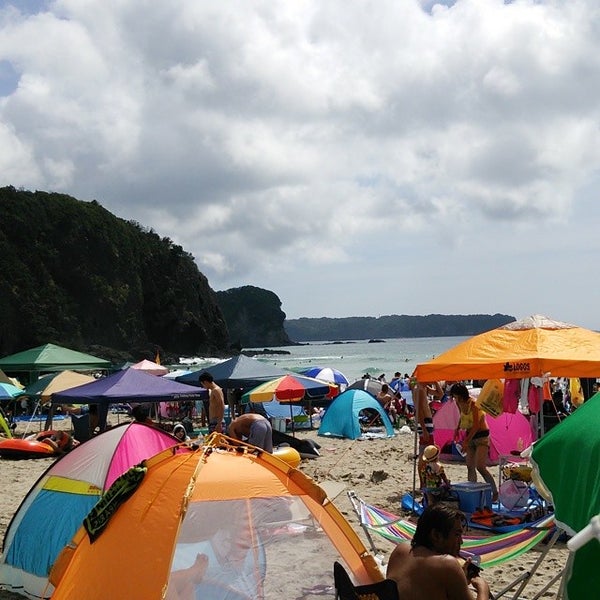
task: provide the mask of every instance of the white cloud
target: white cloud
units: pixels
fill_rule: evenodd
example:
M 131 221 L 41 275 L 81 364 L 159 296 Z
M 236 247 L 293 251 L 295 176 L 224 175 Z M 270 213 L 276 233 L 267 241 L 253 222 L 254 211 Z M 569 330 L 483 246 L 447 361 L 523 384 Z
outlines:
M 290 316 L 444 312 L 510 312 L 517 316 L 552 308 L 554 317 L 600 327 L 588 296 L 600 290 L 592 277 L 576 308 L 564 286 L 528 285 L 531 278 L 555 279 L 556 269 L 577 269 L 576 279 L 588 279 L 580 241 L 593 239 L 597 204 L 588 200 L 597 189 L 600 61 L 596 1 L 484 0 L 382 2 L 239 2 L 59 0 L 40 4 L 40 11 L 20 12 L 18 3 L 0 9 L 0 61 L 17 83 L 0 104 L 0 184 L 61 191 L 83 199 L 95 199 L 119 216 L 134 219 L 185 246 L 216 290 L 246 284 L 264 285 L 278 294 Z M 386 282 L 386 294 L 354 284 L 367 278 Z M 309 284 L 315 276 L 323 287 Z

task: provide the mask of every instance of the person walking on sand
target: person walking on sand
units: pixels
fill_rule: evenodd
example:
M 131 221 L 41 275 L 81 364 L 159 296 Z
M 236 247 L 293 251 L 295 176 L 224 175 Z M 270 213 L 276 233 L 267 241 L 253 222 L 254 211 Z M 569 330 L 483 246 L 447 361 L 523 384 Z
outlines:
M 416 530 L 410 545 L 402 543 L 397 545 L 390 556 L 387 568 L 386 577 L 396 582 L 399 596 L 402 600 L 474 600 L 469 585 L 476 591 L 476 600 L 489 600 L 490 596 L 489 584 L 479 574 L 479 570 L 469 559 L 461 566 L 458 556 L 462 543 L 463 528 L 467 524 L 464 515 L 456 509 L 443 503 L 427 507 L 419 518 Z
M 225 403 L 223 391 L 214 381 L 213 377 L 209 372 L 205 372 L 200 375 L 199 379 L 200 385 L 209 391 L 208 424 L 208 434 L 215 432 L 223 433 Z
M 268 419 L 256 413 L 246 413 L 234 419 L 230 424 L 228 432 L 230 436 L 241 441 L 244 437 L 248 443 L 258 447 L 270 453 L 273 453 L 272 427 Z
M 496 502 L 498 498 L 498 492 L 495 480 L 487 468 L 487 461 L 490 443 L 490 433 L 485 418 L 485 414 L 477 405 L 474 399 L 470 397 L 468 389 L 463 383 L 454 383 L 450 389 L 450 394 L 458 406 L 460 414 L 460 421 L 454 432 L 454 438 L 457 439 L 461 429 L 466 431 L 466 436 L 463 441 L 463 449 L 466 453 L 466 461 L 468 473 L 468 481 L 477 483 L 477 471 L 483 478 L 491 487 L 492 493 L 492 501 Z

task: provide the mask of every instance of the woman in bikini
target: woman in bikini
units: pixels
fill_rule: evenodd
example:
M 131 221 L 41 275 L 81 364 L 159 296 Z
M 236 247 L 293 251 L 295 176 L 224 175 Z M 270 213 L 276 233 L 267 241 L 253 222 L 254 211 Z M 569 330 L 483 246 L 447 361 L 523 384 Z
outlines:
M 457 404 L 460 412 L 460 420 L 455 432 L 456 440 L 461 429 L 466 431 L 466 436 L 463 442 L 463 448 L 466 452 L 466 461 L 468 473 L 468 481 L 477 482 L 477 471 L 487 483 L 491 486 L 493 503 L 498 500 L 498 492 L 495 480 L 487 468 L 487 460 L 490 443 L 489 430 L 485 418 L 485 413 L 478 408 L 474 399 L 470 397 L 467 387 L 461 383 L 455 383 L 450 390 L 450 394 Z

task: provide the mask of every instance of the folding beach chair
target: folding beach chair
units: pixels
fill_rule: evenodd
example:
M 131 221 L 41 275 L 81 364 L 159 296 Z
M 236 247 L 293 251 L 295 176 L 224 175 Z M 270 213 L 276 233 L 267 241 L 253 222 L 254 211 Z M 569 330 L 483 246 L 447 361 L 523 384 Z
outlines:
M 91 438 L 90 423 L 90 417 L 89 413 L 85 413 L 80 415 L 74 414 L 70 414 L 73 430 L 73 437 L 80 442 L 85 442 Z
M 548 515 L 532 523 L 524 523 L 520 529 L 497 535 L 472 536 L 468 535 L 463 536 L 463 544 L 460 555 L 464 558 L 475 555 L 479 556 L 481 566 L 485 568 L 498 566 L 525 553 L 544 541 L 544 547 L 531 569 L 522 573 L 513 581 L 493 596 L 495 600 L 510 593 L 512 600 L 517 600 L 549 552 L 563 532 L 555 523 L 553 515 Z M 415 524 L 380 508 L 367 504 L 351 491 L 347 493 L 374 554 L 378 552 L 370 533 L 375 533 L 394 543 L 403 543 L 411 540 L 416 528 Z M 532 600 L 540 598 L 562 575 L 561 569 Z
M 334 573 L 335 595 L 336 600 L 400 600 L 397 589 L 396 583 L 390 579 L 385 579 L 377 583 L 355 586 L 343 565 L 336 561 L 334 564 Z

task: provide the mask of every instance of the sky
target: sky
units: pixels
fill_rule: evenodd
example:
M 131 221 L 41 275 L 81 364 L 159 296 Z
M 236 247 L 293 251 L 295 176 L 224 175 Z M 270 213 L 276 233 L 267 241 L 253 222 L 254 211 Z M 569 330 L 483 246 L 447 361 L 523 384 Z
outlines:
M 520 319 L 536 313 L 600 331 L 598 258 L 600 214 L 600 5 L 597 0 L 377 0 L 298 0 L 293 2 L 209 0 L 0 0 L 0 185 L 69 194 L 83 201 L 95 200 L 118 217 L 133 220 L 184 247 L 216 291 L 252 284 L 276 293 L 288 318 L 447 314 L 508 314 Z

